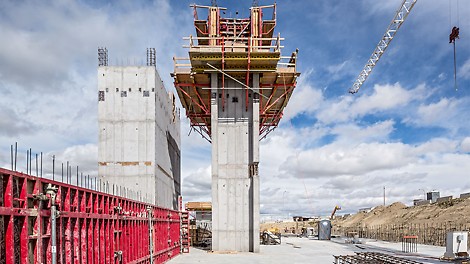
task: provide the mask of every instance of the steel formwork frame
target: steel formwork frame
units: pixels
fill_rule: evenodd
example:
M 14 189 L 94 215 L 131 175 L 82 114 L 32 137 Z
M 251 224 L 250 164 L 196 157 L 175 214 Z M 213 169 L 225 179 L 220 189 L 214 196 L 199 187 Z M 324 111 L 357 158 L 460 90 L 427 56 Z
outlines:
M 150 252 L 150 236 L 153 242 L 153 263 L 162 263 L 181 253 L 180 232 L 180 212 L 125 198 L 42 178 L 32 176 L 0 168 L 0 263 L 51 263 L 53 254 L 51 224 L 51 199 L 46 193 L 46 187 L 50 184 L 57 187 L 55 202 L 59 214 L 56 223 L 57 251 L 57 263 L 151 263 Z M 149 223 L 153 225 L 153 236 L 149 234 Z
M 231 88 L 225 86 L 227 77 L 242 85 L 244 90 L 245 111 L 248 111 L 249 96 L 260 97 L 260 125 L 259 129 L 260 139 L 264 138 L 277 127 L 283 115 L 283 111 L 289 100 L 296 85 L 297 77 L 301 74 L 296 71 L 297 50 L 290 56 L 281 56 L 281 35 L 273 36 L 276 23 L 276 4 L 265 6 L 253 6 L 250 10 L 250 18 L 231 18 L 221 17 L 220 11 L 227 9 L 222 7 L 193 5 L 194 24 L 196 31 L 196 36 L 190 36 L 184 39 L 189 40 L 189 45 L 182 46 L 189 49 L 189 58 L 174 58 L 175 71 L 171 74 L 175 79 L 174 84 L 183 106 L 186 110 L 187 117 L 191 120 L 190 125 L 207 140 L 211 142 L 211 128 L 210 107 L 211 97 L 209 85 L 209 74 L 219 72 L 221 102 L 222 113 L 226 107 L 226 94 Z M 253 74 L 260 74 L 259 87 L 253 87 L 260 91 L 255 93 L 250 86 Z M 203 9 L 208 11 L 207 19 L 200 19 L 198 15 L 198 9 Z M 272 18 L 262 19 L 268 9 L 272 9 Z

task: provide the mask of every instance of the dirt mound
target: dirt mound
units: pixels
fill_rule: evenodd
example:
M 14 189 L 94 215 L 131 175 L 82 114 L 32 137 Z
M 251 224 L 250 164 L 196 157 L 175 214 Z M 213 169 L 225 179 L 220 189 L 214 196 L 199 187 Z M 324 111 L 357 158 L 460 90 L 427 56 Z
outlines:
M 470 199 L 453 199 L 453 200 L 441 203 L 437 203 L 425 205 L 407 207 L 407 206 L 401 203 L 394 203 L 388 206 L 379 206 L 368 212 L 362 212 L 346 217 L 339 217 L 333 221 L 333 225 L 338 227 L 369 226 L 386 225 L 395 224 L 399 225 L 404 224 L 423 224 L 427 223 L 431 224 L 442 223 L 446 223 L 463 224 L 470 223 Z
M 470 198 L 465 199 L 455 199 L 446 202 L 415 206 L 408 207 L 402 203 L 397 202 L 387 206 L 378 206 L 367 212 L 361 212 L 345 217 L 337 216 L 332 223 L 334 230 L 341 230 L 342 228 L 357 227 L 374 227 L 386 225 L 424 224 L 435 225 L 446 225 L 444 224 L 461 225 L 470 224 Z M 267 223 L 261 224 L 261 230 L 277 229 L 282 233 L 300 233 L 302 228 L 310 226 L 317 227 L 317 221 L 307 221 L 305 222 L 289 222 Z

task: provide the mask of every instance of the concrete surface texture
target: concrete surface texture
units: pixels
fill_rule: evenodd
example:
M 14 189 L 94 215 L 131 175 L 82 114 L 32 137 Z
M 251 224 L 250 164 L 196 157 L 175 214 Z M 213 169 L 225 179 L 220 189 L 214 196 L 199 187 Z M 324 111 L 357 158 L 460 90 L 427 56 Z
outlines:
M 115 185 L 115 193 L 135 199 L 149 202 L 167 208 L 178 209 L 178 197 L 180 193 L 180 123 L 179 110 L 175 107 L 173 95 L 167 92 L 159 75 L 154 66 L 99 66 L 98 73 L 99 145 L 98 149 L 99 175 L 102 182 L 108 182 Z
M 240 84 L 232 80 L 225 80 L 225 86 L 230 88 L 225 91 L 225 110 L 220 106 L 222 101 L 221 82 L 218 74 L 211 74 L 211 85 L 213 96 L 211 100 L 212 180 L 212 250 L 217 251 L 223 251 L 227 250 L 245 252 L 259 252 L 259 180 L 257 166 L 259 162 L 259 100 L 253 98 L 251 90 L 247 103 L 245 99 L 245 91 Z M 259 74 L 253 73 L 253 87 L 259 87 Z
M 281 245 L 271 245 L 269 246 L 261 245 L 259 254 L 245 252 L 239 253 L 213 253 L 193 248 L 190 249 L 190 253 L 180 255 L 168 262 L 169 264 L 190 263 L 226 263 L 224 264 L 239 263 L 247 264 L 264 263 L 268 264 L 275 263 L 312 263 L 319 264 L 334 263 L 334 255 L 355 255 L 355 252 L 379 252 L 402 258 L 413 260 L 426 264 L 441 263 L 437 258 L 443 255 L 445 251 L 445 247 L 440 247 L 424 245 L 418 245 L 418 253 L 408 254 L 401 253 L 401 244 L 371 240 L 367 240 L 365 245 L 344 244 L 344 239 L 337 239 L 330 241 L 308 240 L 307 238 L 289 237 L 283 237 Z

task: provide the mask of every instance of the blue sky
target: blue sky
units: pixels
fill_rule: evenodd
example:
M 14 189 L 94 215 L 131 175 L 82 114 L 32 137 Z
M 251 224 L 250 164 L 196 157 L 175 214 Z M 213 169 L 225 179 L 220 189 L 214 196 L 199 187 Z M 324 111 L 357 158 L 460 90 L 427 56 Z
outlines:
M 381 205 L 384 185 L 388 203 L 399 201 L 408 204 L 423 195 L 420 189 L 441 191 L 441 195 L 456 195 L 470 191 L 470 37 L 470 2 L 462 0 L 431 1 L 419 0 L 406 21 L 358 94 L 352 95 L 347 93 L 385 31 L 402 0 L 339 0 L 287 1 L 277 1 L 277 31 L 285 38 L 283 54 L 288 55 L 298 47 L 299 51 L 298 69 L 302 74 L 279 127 L 266 139 L 261 142 L 261 209 L 264 219 L 287 217 L 294 214 L 311 215 L 326 215 L 337 205 L 343 206 L 343 212 L 354 212 L 359 208 Z M 194 34 L 191 1 L 76 1 L 62 0 L 58 1 L 1 1 L 0 6 L 0 93 L 0 166 L 9 167 L 9 145 L 18 140 L 23 151 L 28 147 L 80 165 L 87 173 L 96 173 L 97 112 L 96 91 L 97 46 L 108 47 L 111 64 L 125 64 L 144 61 L 146 47 L 155 47 L 157 51 L 157 66 L 168 90 L 174 90 L 170 74 L 173 70 L 172 56 L 187 56 L 182 38 Z M 188 137 L 189 124 L 182 113 L 182 150 L 183 194 L 186 200 L 210 200 L 210 145 L 194 132 Z M 457 41 L 457 66 L 459 90 L 455 92 L 453 78 L 453 50 L 447 39 L 453 25 L 460 26 L 461 39 Z M 229 8 L 227 14 L 239 12 L 239 17 L 246 17 L 252 1 L 219 1 L 218 5 Z M 266 5 L 273 2 L 261 0 L 259 4 Z M 208 5 L 210 0 L 197 3 Z

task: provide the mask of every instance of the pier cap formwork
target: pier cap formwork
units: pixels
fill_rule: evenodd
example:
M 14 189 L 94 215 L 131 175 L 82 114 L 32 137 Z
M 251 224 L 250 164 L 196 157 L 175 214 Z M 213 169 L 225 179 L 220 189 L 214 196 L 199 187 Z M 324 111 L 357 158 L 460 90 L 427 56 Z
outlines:
M 189 119 L 191 127 L 209 141 L 211 137 L 211 92 L 210 75 L 218 72 L 222 83 L 220 88 L 222 100 L 221 107 L 223 112 L 227 103 L 225 95 L 232 87 L 226 87 L 225 82 L 230 79 L 242 84 L 244 91 L 246 104 L 253 93 L 254 100 L 259 98 L 260 106 L 259 112 L 260 120 L 259 134 L 261 140 L 278 126 L 286 106 L 296 85 L 297 78 L 300 74 L 296 68 L 298 50 L 292 52 L 290 56 L 281 56 L 283 38 L 274 34 L 276 23 L 276 4 L 272 5 L 250 7 L 250 18 L 227 18 L 220 15 L 226 13 L 224 7 L 194 5 L 190 6 L 194 9 L 194 24 L 197 36 L 185 37 L 189 44 L 182 46 L 189 49 L 189 57 L 183 58 L 174 57 L 174 83 L 179 97 Z M 259 87 L 253 87 L 252 78 L 253 74 L 259 74 Z M 207 19 L 200 19 L 198 13 L 202 9 L 207 15 Z

